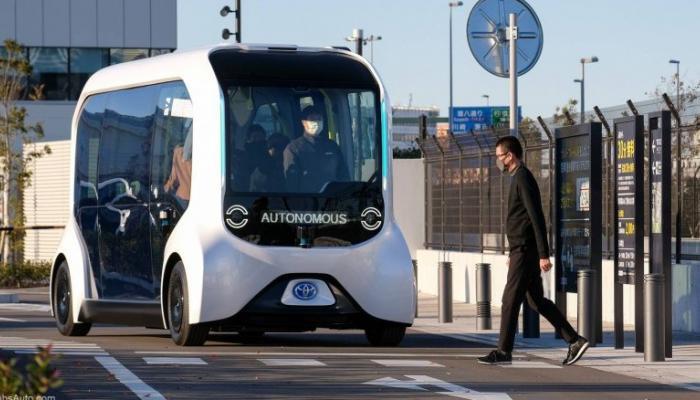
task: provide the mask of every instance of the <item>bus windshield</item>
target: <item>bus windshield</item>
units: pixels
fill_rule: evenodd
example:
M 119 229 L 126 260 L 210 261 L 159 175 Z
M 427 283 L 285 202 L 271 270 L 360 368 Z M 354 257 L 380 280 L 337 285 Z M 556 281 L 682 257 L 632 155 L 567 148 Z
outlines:
M 326 197 L 351 185 L 364 185 L 376 182 L 381 175 L 381 146 L 379 100 L 377 90 L 319 87 L 244 85 L 233 83 L 222 87 L 226 101 L 227 191 L 238 194 L 318 195 Z

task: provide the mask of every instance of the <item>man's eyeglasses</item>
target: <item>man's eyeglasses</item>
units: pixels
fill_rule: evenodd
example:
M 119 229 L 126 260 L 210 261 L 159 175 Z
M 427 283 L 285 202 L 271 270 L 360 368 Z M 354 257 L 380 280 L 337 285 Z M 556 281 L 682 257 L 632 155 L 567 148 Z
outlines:
M 505 153 L 498 154 L 498 153 L 495 154 L 498 159 L 502 159 L 501 158 L 506 156 L 510 153 L 507 152 Z

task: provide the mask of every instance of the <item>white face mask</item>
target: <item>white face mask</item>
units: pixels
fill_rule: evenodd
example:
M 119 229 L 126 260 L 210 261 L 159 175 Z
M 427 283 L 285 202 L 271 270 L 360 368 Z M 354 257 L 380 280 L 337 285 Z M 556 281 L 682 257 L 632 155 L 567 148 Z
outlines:
M 309 135 L 316 136 L 322 131 L 323 127 L 323 121 L 313 120 L 309 120 L 305 122 L 306 130 L 306 131 Z
M 496 162 L 497 168 L 501 171 L 499 172 L 503 173 L 506 171 L 506 167 L 502 160 L 501 159 L 497 159 Z

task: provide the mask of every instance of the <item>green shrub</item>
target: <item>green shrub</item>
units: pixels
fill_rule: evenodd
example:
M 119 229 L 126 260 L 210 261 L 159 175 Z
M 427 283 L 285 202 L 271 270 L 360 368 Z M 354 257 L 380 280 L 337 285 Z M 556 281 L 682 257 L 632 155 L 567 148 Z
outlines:
M 38 397 L 45 394 L 49 389 L 61 386 L 64 382 L 59 378 L 60 373 L 51 366 L 51 362 L 57 358 L 51 354 L 51 345 L 45 348 L 39 347 L 38 352 L 26 366 L 24 374 L 18 371 L 16 367 L 17 361 L 15 358 L 5 361 L 0 361 L 0 394 L 3 396 L 17 396 L 21 397 L 26 396 Z
M 51 266 L 50 262 L 26 262 L 21 264 L 0 265 L 0 287 L 9 288 L 17 288 L 41 286 L 48 285 Z

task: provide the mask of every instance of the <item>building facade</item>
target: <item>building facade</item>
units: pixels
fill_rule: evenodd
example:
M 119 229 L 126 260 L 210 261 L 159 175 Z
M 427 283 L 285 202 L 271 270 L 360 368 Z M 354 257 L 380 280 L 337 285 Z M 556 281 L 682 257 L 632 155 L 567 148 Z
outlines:
M 24 193 L 24 210 L 28 229 L 25 241 L 25 260 L 47 260 L 52 258 L 68 214 L 70 159 L 70 126 L 76 103 L 85 82 L 95 71 L 110 65 L 171 52 L 177 48 L 177 0 L 0 0 L 0 42 L 10 38 L 21 44 L 32 67 L 32 73 L 28 80 L 25 95 L 29 92 L 29 87 L 42 84 L 44 88 L 42 101 L 20 101 L 18 105 L 25 107 L 28 113 L 28 123 L 42 122 L 45 135 L 40 144 L 25 146 L 24 151 L 31 151 L 33 146 L 50 145 L 52 152 L 28 166 L 33 173 L 32 184 Z M 5 53 L 0 45 L 0 58 Z M 31 229 L 34 227 L 50 227 L 46 229 Z

